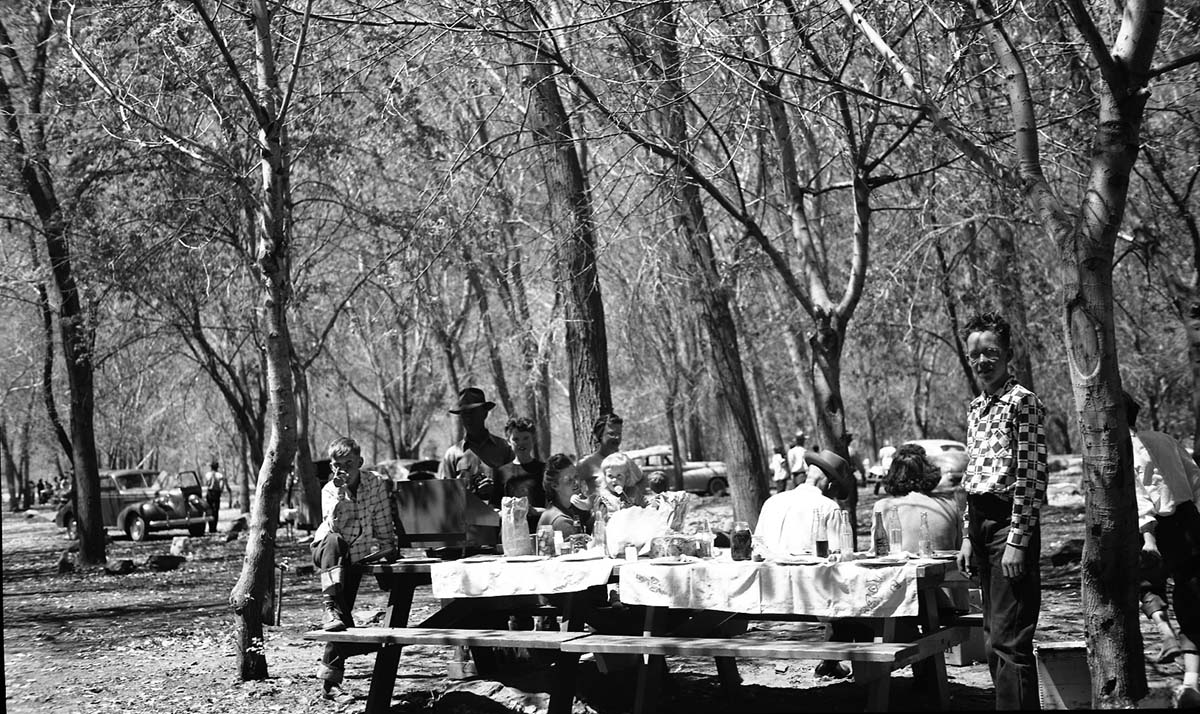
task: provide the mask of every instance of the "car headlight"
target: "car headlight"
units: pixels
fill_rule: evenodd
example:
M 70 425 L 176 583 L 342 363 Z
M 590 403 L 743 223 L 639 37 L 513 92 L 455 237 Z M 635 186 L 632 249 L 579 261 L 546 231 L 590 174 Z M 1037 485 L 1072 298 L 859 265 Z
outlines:
M 201 498 L 197 495 L 193 494 L 188 496 L 188 503 L 193 506 L 199 507 L 201 503 Z

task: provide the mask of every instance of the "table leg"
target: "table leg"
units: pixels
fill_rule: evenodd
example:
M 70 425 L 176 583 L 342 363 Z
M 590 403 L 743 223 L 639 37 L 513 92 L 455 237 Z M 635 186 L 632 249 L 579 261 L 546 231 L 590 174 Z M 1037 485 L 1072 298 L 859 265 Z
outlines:
M 889 708 L 889 699 L 891 679 L 889 665 L 876 663 L 856 663 L 855 679 L 866 679 L 867 696 L 866 711 L 873 711 L 886 712 Z
M 385 714 L 390 710 L 399 661 L 402 649 L 402 645 L 386 645 L 380 648 L 376 656 L 366 708 L 367 714 Z M 394 583 L 390 592 L 386 614 L 387 627 L 407 627 L 415 590 L 417 586 L 416 580 L 411 578 L 403 578 Z
M 651 655 L 645 656 L 638 672 L 638 678 L 633 714 L 644 714 L 657 711 L 657 702 L 663 678 L 666 672 L 665 656 Z M 643 632 L 643 636 L 662 636 L 665 626 L 666 608 L 647 607 Z
M 927 658 L 913 664 L 914 680 L 921 689 L 931 688 L 936 694 L 935 704 L 939 710 L 949 709 L 950 700 L 947 671 L 945 662 L 944 651 L 939 650 Z M 940 621 L 937 606 L 937 590 L 933 588 L 926 588 L 921 591 L 921 612 L 922 635 L 927 636 L 934 634 L 940 629 Z

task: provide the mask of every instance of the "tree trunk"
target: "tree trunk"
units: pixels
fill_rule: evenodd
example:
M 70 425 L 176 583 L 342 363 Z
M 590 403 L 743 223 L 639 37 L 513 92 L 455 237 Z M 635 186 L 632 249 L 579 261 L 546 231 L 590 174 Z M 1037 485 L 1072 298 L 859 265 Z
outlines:
M 297 450 L 294 468 L 294 484 L 300 488 L 296 500 L 298 510 L 296 526 L 314 531 L 322 519 L 320 490 L 321 486 L 316 477 L 309 431 L 310 421 L 310 393 L 308 388 L 307 375 L 303 367 L 296 365 L 293 370 L 295 400 L 297 411 L 297 429 L 296 436 Z
M 674 222 L 683 240 L 693 289 L 701 302 L 701 316 L 707 332 L 708 355 L 713 372 L 717 401 L 716 416 L 723 457 L 727 465 L 735 519 L 756 525 L 759 512 L 769 493 L 766 470 L 753 403 L 746 381 L 736 325 L 729 299 L 729 290 L 720 274 L 699 188 L 679 161 L 670 166 L 671 185 L 675 206 Z M 690 154 L 680 55 L 676 39 L 677 21 L 673 2 L 655 5 L 657 33 L 666 81 L 663 85 L 665 134 L 679 156 L 689 158 Z
M 529 117 L 531 130 L 542 148 L 551 224 L 557 236 L 558 263 L 563 277 L 559 288 L 564 295 L 565 346 L 567 355 L 571 419 L 573 424 L 576 453 L 582 455 L 592 452 L 591 427 L 598 415 L 614 411 L 611 396 L 604 309 L 597 270 L 595 228 L 588 186 L 576 146 L 573 131 L 556 83 L 553 59 L 539 44 L 538 49 L 528 52 L 528 70 L 524 81 L 531 94 Z
M 13 71 L 26 101 L 19 114 L 5 73 L 0 71 L 0 115 L 10 150 L 6 152 L 12 173 L 20 176 L 21 185 L 37 213 L 59 305 L 58 321 L 70 398 L 72 460 L 77 481 L 77 514 L 80 538 L 79 562 L 88 565 L 103 564 L 106 559 L 106 535 L 100 511 L 98 466 L 94 437 L 93 335 L 91 322 L 82 300 L 73 269 L 69 231 L 69 216 L 59 201 L 47 159 L 55 154 L 46 143 L 42 105 L 51 37 L 55 29 L 54 17 L 58 3 L 51 3 L 39 11 L 34 43 L 35 50 L 28 73 Z M 19 117 L 26 117 L 28 122 L 24 136 Z M 20 64 L 6 62 L 4 66 L 15 69 Z M 5 39 L 9 37 L 7 30 L 0 24 Z
M 1132 449 L 1122 399 L 1113 312 L 1112 268 L 1115 242 L 1125 209 L 1129 179 L 1137 156 L 1141 123 L 1147 99 L 1146 75 L 1157 42 L 1163 9 L 1162 0 L 1132 0 L 1126 4 L 1118 39 L 1111 54 L 1096 42 L 1091 49 L 1108 60 L 1099 105 L 1099 117 L 1091 154 L 1091 173 L 1078 225 L 1070 220 L 1042 173 L 1033 99 L 1022 60 L 990 7 L 979 13 L 999 63 L 1008 80 L 1021 176 L 1027 199 L 1058 248 L 1062 273 L 1065 341 L 1079 419 L 1084 465 L 1085 510 L 1085 543 L 1081 565 L 1082 601 L 1094 708 L 1130 708 L 1147 693 L 1138 607 L 1138 560 L 1140 544 L 1133 490 Z M 1083 4 L 1070 4 L 1076 21 L 1095 30 Z
M 279 107 L 279 88 L 271 36 L 271 16 L 264 0 L 249 1 L 255 37 L 256 98 L 247 98 L 258 122 L 262 180 L 257 209 L 257 265 L 262 283 L 262 311 L 268 403 L 267 416 L 269 435 L 258 480 L 256 501 L 253 507 L 245 558 L 240 576 L 230 595 L 230 603 L 238 617 L 237 632 L 239 675 L 244 682 L 268 677 L 262 625 L 273 623 L 275 552 L 275 537 L 279 524 L 279 501 L 297 451 L 297 413 L 292 371 L 293 355 L 287 316 L 290 293 L 290 166 L 284 117 L 287 107 Z

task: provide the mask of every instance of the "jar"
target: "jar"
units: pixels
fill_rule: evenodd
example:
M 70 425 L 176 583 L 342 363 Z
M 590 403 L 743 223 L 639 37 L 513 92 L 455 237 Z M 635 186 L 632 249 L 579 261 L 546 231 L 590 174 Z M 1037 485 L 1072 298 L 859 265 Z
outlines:
M 752 533 L 748 523 L 743 521 L 738 521 L 734 523 L 733 528 L 730 534 L 730 539 L 731 559 L 737 561 L 746 561 L 751 559 L 752 555 Z

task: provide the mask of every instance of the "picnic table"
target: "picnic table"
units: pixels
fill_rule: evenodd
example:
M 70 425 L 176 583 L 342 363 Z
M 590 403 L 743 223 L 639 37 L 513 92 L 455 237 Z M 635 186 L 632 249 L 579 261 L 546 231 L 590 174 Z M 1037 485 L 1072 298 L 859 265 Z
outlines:
M 868 687 L 867 709 L 886 710 L 891 671 L 912 664 L 917 675 L 928 679 L 943 707 L 949 702 L 943 650 L 966 639 L 967 627 L 940 622 L 935 593 L 955 564 L 942 560 L 911 560 L 881 563 L 736 562 L 725 560 L 642 560 L 631 564 L 609 558 L 557 559 L 483 557 L 433 563 L 420 559 L 368 566 L 390 591 L 383 628 L 354 628 L 338 633 L 309 632 L 308 639 L 378 646 L 366 712 L 387 712 L 390 704 L 403 644 L 439 644 L 471 647 L 483 675 L 490 647 L 525 647 L 550 651 L 554 657 L 550 712 L 570 712 L 574 697 L 576 668 L 581 655 L 641 655 L 634 712 L 653 712 L 667 656 L 713 656 L 723 686 L 736 686 L 738 658 L 845 659 L 854 662 L 854 678 Z M 866 623 L 877 635 L 869 642 L 760 641 L 737 636 L 749 618 Z M 594 611 L 595 591 L 613 580 L 619 583 L 621 604 L 645 608 L 641 634 L 605 632 L 603 625 L 584 631 Z M 496 626 L 499 616 L 532 609 L 561 616 L 559 632 L 511 631 Z M 413 628 L 408 623 L 415 588 L 430 584 L 443 607 Z
M 727 560 L 641 561 L 623 567 L 619 579 L 622 603 L 647 606 L 644 636 L 640 642 L 629 638 L 593 637 L 564 644 L 563 650 L 612 654 L 632 652 L 650 655 L 640 671 L 634 712 L 653 711 L 666 656 L 714 656 L 723 687 L 737 684 L 736 658 L 828 659 L 853 661 L 855 681 L 867 686 L 867 710 L 887 711 L 891 672 L 909 665 L 935 692 L 939 706 L 947 708 L 949 699 L 944 650 L 966 639 L 970 631 L 960 622 L 942 623 L 937 597 L 947 575 L 958 572 L 950 559 L 867 559 L 835 563 L 815 558 L 797 558 L 782 562 L 736 562 Z M 722 628 L 738 620 L 794 620 L 853 624 L 874 634 L 867 642 L 760 641 L 723 635 Z M 692 612 L 692 616 L 667 632 L 665 614 L 671 610 Z

